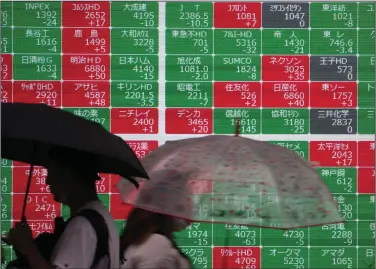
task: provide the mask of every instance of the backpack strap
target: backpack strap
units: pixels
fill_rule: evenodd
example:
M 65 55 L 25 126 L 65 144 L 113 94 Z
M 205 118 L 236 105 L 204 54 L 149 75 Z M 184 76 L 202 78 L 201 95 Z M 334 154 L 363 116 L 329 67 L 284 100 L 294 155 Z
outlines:
M 95 231 L 97 239 L 97 243 L 96 250 L 93 262 L 90 268 L 92 268 L 96 265 L 97 265 L 101 258 L 105 257 L 106 255 L 109 259 L 109 233 L 107 225 L 102 215 L 96 211 L 91 209 L 85 209 L 83 210 L 78 212 L 77 216 L 81 216 L 86 218 L 91 224 L 93 228 Z M 108 267 L 110 267 L 110 259 L 109 262 Z

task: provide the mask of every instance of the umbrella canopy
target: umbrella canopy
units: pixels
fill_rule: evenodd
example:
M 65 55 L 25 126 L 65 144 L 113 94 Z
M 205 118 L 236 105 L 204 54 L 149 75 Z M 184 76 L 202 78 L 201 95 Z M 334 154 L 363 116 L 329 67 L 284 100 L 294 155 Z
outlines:
M 240 137 L 216 135 L 168 142 L 151 153 L 142 161 L 152 180 L 144 183 L 138 190 L 131 188 L 130 184 L 124 181 L 119 181 L 118 186 L 123 202 L 144 209 L 198 222 L 215 222 L 287 229 L 339 222 L 343 221 L 331 194 L 314 168 L 302 158 L 294 152 L 273 144 Z
M 78 150 L 90 155 L 98 173 L 105 173 L 118 174 L 126 178 L 135 177 L 148 178 L 148 175 L 133 151 L 120 137 L 112 134 L 106 130 L 99 124 L 74 115 L 74 114 L 42 104 L 8 103 L 2 103 L 1 108 L 1 157 L 4 158 L 44 166 L 48 163 L 50 150 L 55 146 L 62 148 Z

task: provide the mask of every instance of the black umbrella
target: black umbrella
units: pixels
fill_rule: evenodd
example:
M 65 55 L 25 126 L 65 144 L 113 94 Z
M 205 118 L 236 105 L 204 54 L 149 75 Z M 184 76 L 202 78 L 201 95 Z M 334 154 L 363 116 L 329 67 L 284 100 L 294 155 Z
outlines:
M 98 173 L 104 173 L 117 174 L 133 182 L 138 188 L 138 183 L 132 177 L 149 178 L 147 173 L 133 151 L 124 140 L 117 136 L 110 133 L 99 124 L 74 115 L 74 114 L 42 104 L 8 103 L 1 103 L 1 157 L 31 164 L 31 170 L 34 165 L 46 166 L 50 158 L 49 152 L 56 147 L 62 148 L 66 151 L 72 148 L 72 152 L 82 152 L 84 156 L 90 156 L 90 161 L 92 165 Z M 26 193 L 25 202 L 27 198 L 32 172 L 30 170 L 28 186 Z

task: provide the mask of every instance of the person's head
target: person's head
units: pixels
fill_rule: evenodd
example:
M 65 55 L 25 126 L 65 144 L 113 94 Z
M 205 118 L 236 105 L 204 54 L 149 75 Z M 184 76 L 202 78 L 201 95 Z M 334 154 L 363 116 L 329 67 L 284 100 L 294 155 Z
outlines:
M 177 227 L 177 218 L 172 217 L 167 215 L 156 213 L 138 208 L 134 208 L 131 212 L 128 217 L 127 222 L 122 235 L 120 239 L 120 255 L 122 256 L 127 248 L 131 245 L 136 245 L 141 243 L 148 238 L 148 236 L 154 233 L 162 234 L 163 235 L 170 239 L 174 247 L 180 252 L 180 250 L 177 246 L 174 237 L 174 232 L 179 231 L 181 227 Z M 181 254 L 186 257 L 182 252 Z
M 91 193 L 96 192 L 96 182 L 99 178 L 98 174 L 95 169 L 95 164 L 90 162 L 90 158 L 84 154 L 73 150 L 69 150 L 62 148 L 55 148 L 50 151 L 50 161 L 46 166 L 48 173 L 46 180 L 46 184 L 48 184 L 55 200 L 64 204 L 71 204 L 75 198 L 80 197 L 86 193 Z
M 147 236 L 154 233 L 159 232 L 163 233 L 166 237 L 172 238 L 174 230 L 174 218 L 163 214 L 156 213 L 138 208 L 134 208 L 130 213 L 127 219 L 127 223 L 123 235 L 122 240 L 126 245 L 137 244 L 142 243 L 143 240 L 147 238 Z

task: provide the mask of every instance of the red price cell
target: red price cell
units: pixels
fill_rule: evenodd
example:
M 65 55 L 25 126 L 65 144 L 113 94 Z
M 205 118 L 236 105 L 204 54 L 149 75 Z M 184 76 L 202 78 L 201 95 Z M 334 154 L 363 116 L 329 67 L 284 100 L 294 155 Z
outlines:
M 50 188 L 46 185 L 47 169 L 40 167 L 34 167 L 33 172 L 32 180 L 30 186 L 30 193 L 50 193 Z M 27 167 L 14 167 L 13 170 L 13 192 L 16 193 L 25 193 L 29 172 L 29 168 Z
M 166 114 L 165 126 L 166 134 L 211 134 L 213 126 L 213 113 L 212 109 L 183 109 L 167 108 L 165 112 Z
M 1 63 L 1 74 L 0 76 L 1 80 L 12 80 L 13 75 L 12 60 L 12 55 L 10 54 L 2 54 L 0 55 Z
M 82 56 L 74 55 L 76 56 L 68 55 L 62 55 L 63 69 L 63 80 L 108 80 L 110 77 L 110 55 Z
M 30 168 L 30 164 L 25 163 L 17 161 L 13 161 L 13 166 L 16 167 L 26 167 Z
M 136 154 L 139 159 L 141 159 L 145 157 L 152 151 L 157 148 L 158 148 L 158 141 L 127 141 L 128 144 L 131 148 Z
M 260 268 L 261 261 L 260 260 L 261 256 L 259 247 L 213 247 L 213 269 L 228 268 L 236 269 L 239 268 Z
M 46 104 L 50 106 L 57 107 L 61 107 L 61 83 L 58 81 L 49 82 L 45 81 L 38 82 L 30 81 L 15 81 L 13 88 L 13 102 L 34 103 L 41 103 Z
M 37 221 L 29 221 L 28 219 L 28 223 L 32 231 L 34 237 L 38 236 L 40 233 L 47 232 L 52 233 L 54 229 L 54 221 L 47 221 L 43 220 Z
M 142 158 L 146 156 L 152 151 L 157 148 L 158 148 L 158 141 L 149 141 L 143 140 L 145 141 L 127 141 L 128 144 L 131 148 L 136 154 L 138 158 Z M 111 175 L 111 193 L 119 193 L 119 191 L 116 186 L 117 182 L 121 179 L 121 177 L 117 175 Z
M 117 189 L 116 185 L 121 178 L 119 175 L 113 175 L 115 174 L 111 175 L 111 191 L 112 195 L 113 193 L 117 194 L 116 193 L 118 194 L 119 192 L 118 187 Z
M 358 180 L 357 184 L 358 188 L 358 193 L 365 194 L 374 194 L 375 192 L 375 169 L 373 168 L 358 168 Z
M 262 80 L 265 81 L 308 81 L 309 73 L 309 56 L 262 56 Z
M 141 108 L 134 108 L 130 109 L 126 108 L 111 108 L 111 132 L 119 134 L 158 134 L 158 108 L 147 108 L 149 109 Z
M 108 193 L 110 189 L 111 174 L 100 174 L 98 175 L 102 178 L 100 180 L 96 181 L 96 187 L 97 193 Z
M 53 220 L 55 217 L 60 216 L 61 210 L 61 205 L 54 200 L 52 195 L 48 194 L 30 194 L 28 198 L 27 212 L 26 213 L 27 220 L 33 221 L 49 220 Z M 12 218 L 15 220 L 20 220 L 22 211 L 22 207 L 24 198 L 24 194 L 13 194 L 12 199 L 13 197 L 13 205 Z
M 285 108 L 291 107 L 298 108 L 308 107 L 309 97 L 309 82 L 289 82 L 283 83 L 267 82 L 262 83 L 262 107 Z
M 338 167 L 347 166 L 352 167 L 357 166 L 357 141 L 311 141 L 309 145 L 310 161 L 319 163 L 323 167 Z
M 358 144 L 358 166 L 374 167 L 375 165 L 375 142 L 373 141 L 359 141 Z
M 357 82 L 311 82 L 310 87 L 310 106 L 313 108 L 357 108 Z
M 218 107 L 233 108 L 246 108 L 259 107 L 261 102 L 261 86 L 259 82 L 251 82 L 247 83 L 239 82 L 214 82 L 214 106 L 220 108 Z
M 109 1 L 103 2 L 105 1 L 72 1 L 64 2 L 62 4 L 62 23 L 63 27 L 110 27 L 110 10 L 111 10 Z
M 10 81 L 6 81 L 2 80 L 1 82 L 0 80 L 1 94 L 1 102 L 5 103 L 9 103 L 13 102 L 13 83 Z
M 62 90 L 63 94 L 62 99 L 62 105 L 65 107 L 108 107 L 110 104 L 110 82 L 70 82 L 64 81 L 62 84 Z
M 110 201 L 110 210 L 114 220 L 123 220 L 127 218 L 132 209 L 132 206 L 124 204 L 121 199 L 121 198 L 120 194 L 111 194 Z
M 110 29 L 106 28 L 97 28 L 93 29 L 89 28 L 78 29 L 74 28 L 63 28 L 63 36 L 62 49 L 63 53 L 72 54 L 105 54 L 109 53 L 110 49 Z
M 261 15 L 262 11 L 261 7 L 261 3 L 255 3 L 233 2 L 214 2 L 214 27 L 219 28 L 261 28 Z

